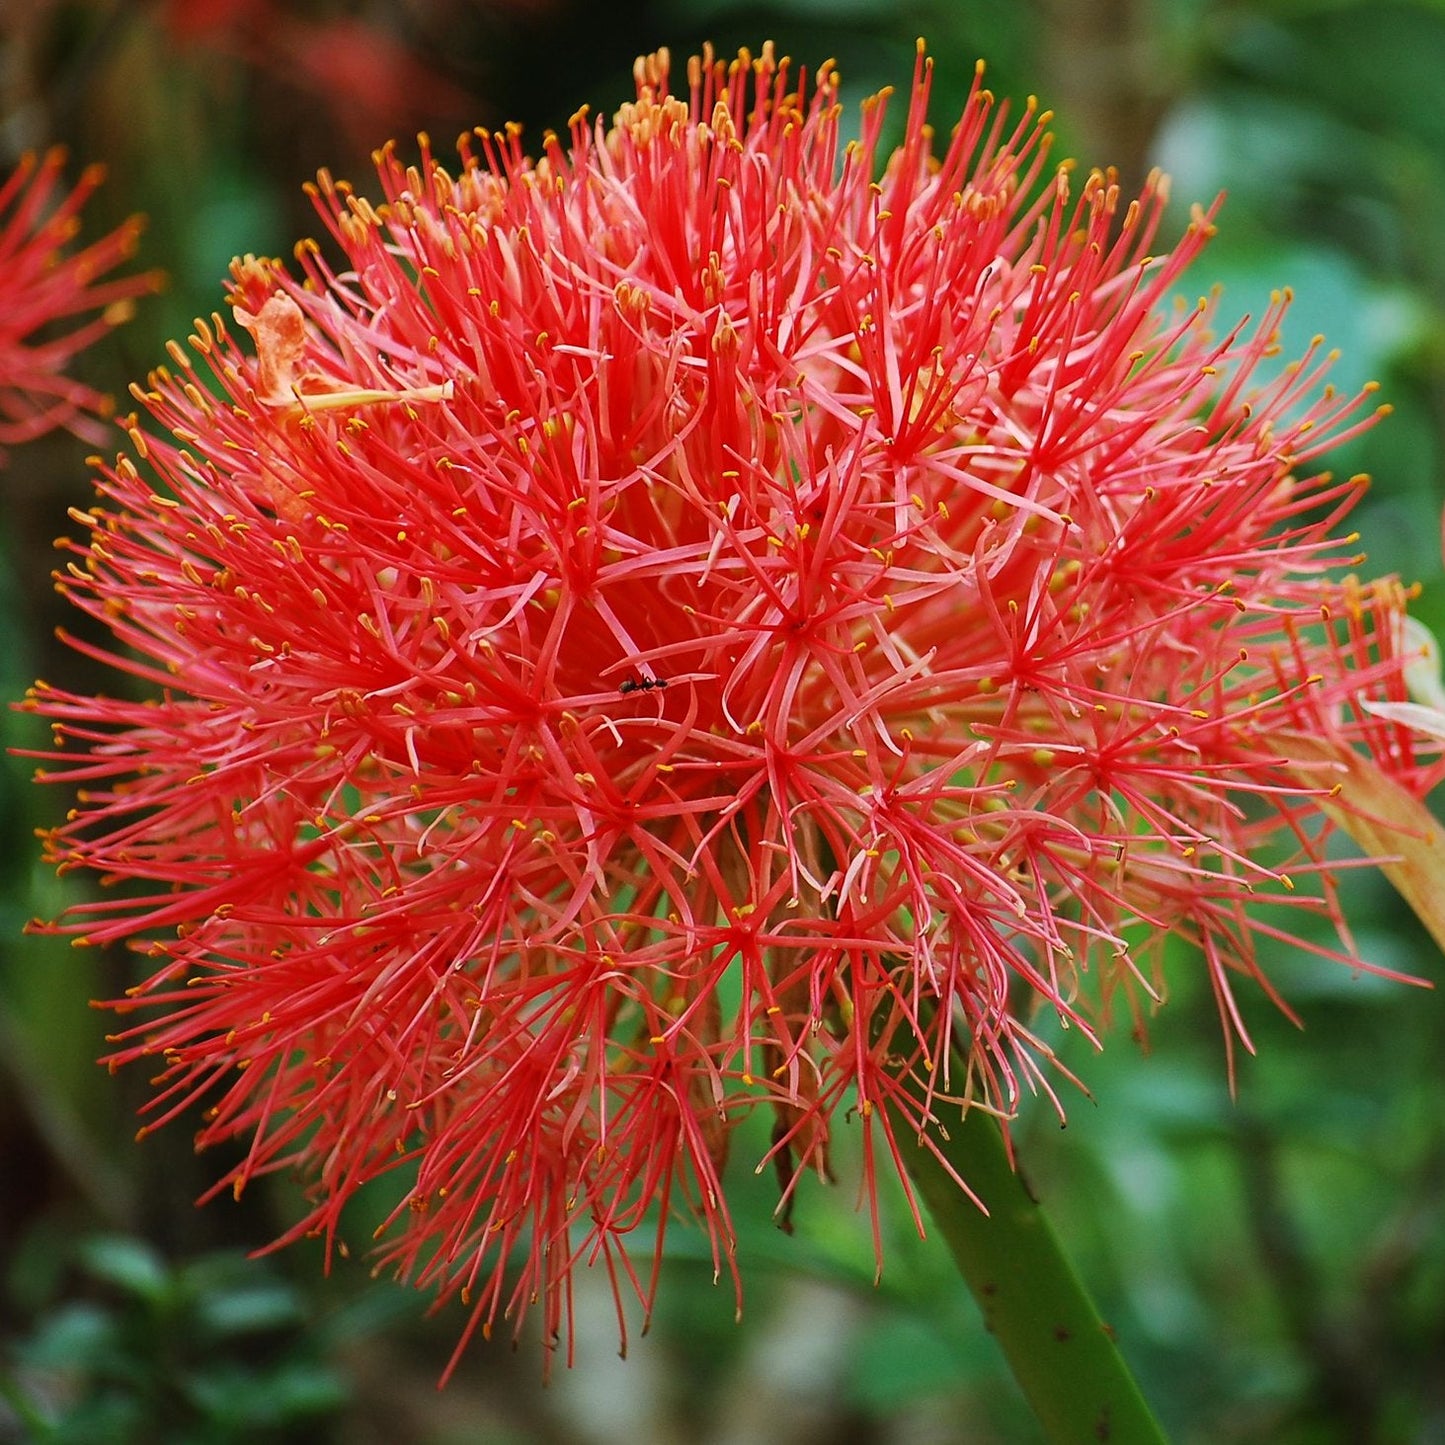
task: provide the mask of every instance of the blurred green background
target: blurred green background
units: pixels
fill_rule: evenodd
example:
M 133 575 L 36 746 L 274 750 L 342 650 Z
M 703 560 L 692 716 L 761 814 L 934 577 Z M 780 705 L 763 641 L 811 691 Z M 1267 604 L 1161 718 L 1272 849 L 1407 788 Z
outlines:
M 621 9 L 581 0 L 152 0 L 4 0 L 0 7 L 0 168 L 56 140 L 111 172 L 89 215 L 90 234 L 138 209 L 151 217 L 139 264 L 168 270 L 171 288 L 83 364 L 88 379 L 119 395 L 221 298 L 220 279 L 235 252 L 282 254 L 315 228 L 300 187 L 321 164 L 365 187 L 372 145 L 425 127 L 439 142 L 471 124 L 521 120 L 532 138 L 585 102 L 607 114 L 630 93 L 633 55 L 665 43 L 685 55 L 709 38 L 724 52 L 770 37 L 802 62 L 837 57 L 850 99 L 909 78 L 916 34 L 938 58 L 934 120 L 947 129 L 981 54 L 1000 95 L 1038 94 L 1058 112 L 1063 154 L 1118 167 L 1128 185 L 1157 163 L 1175 176 L 1175 228 L 1191 202 L 1229 191 L 1219 237 L 1192 278 L 1198 292 L 1223 282 L 1226 314 L 1257 313 L 1273 287 L 1296 288 L 1286 352 L 1320 332 L 1341 349 L 1340 384 L 1379 379 L 1396 415 L 1332 461 L 1377 479 L 1357 518 L 1374 569 L 1424 583 L 1421 617 L 1445 629 L 1439 526 L 1445 402 L 1445 4 L 1326 0 L 1218 4 L 1207 0 L 772 0 L 650 0 Z M 688 1230 L 674 1229 L 657 1321 L 620 1364 L 606 1284 L 582 1281 L 577 1366 L 542 1389 L 535 1349 L 475 1345 L 444 1394 L 434 1388 L 463 1319 L 460 1308 L 424 1320 L 425 1297 L 370 1279 L 356 1258 L 323 1277 L 315 1248 L 245 1261 L 296 1216 L 287 1180 L 196 1210 L 191 1203 L 223 1166 L 191 1156 L 184 1122 L 137 1146 L 130 1136 L 146 1080 L 96 1069 L 105 1022 L 86 1002 L 125 987 L 129 961 L 20 935 L 28 916 L 55 914 L 66 895 L 37 863 L 33 832 L 65 807 L 8 759 L 0 788 L 0 1441 L 445 1445 L 466 1443 L 1033 1442 L 1037 1431 L 939 1247 L 919 1241 L 894 1197 L 881 1288 L 846 1157 L 835 1189 L 805 1188 L 791 1240 L 772 1225 L 773 1181 L 752 1177 L 745 1140 L 733 1153 L 748 1301 L 742 1325 Z M 1181 949 L 1147 1051 L 1119 1030 L 1100 1058 L 1060 1043 L 1095 1095 L 1072 1100 L 1067 1131 L 1042 1107 L 1020 1129 L 1027 1169 L 1177 1442 L 1445 1442 L 1445 1000 L 1285 955 L 1267 961 L 1306 1025 L 1299 1032 L 1259 997 L 1248 1002 L 1258 1057 L 1242 1056 L 1231 1101 L 1215 1007 L 1196 962 Z M 17 450 L 0 476 L 0 673 L 12 699 L 37 675 L 84 690 L 98 684 L 89 663 L 57 646 L 50 541 L 89 492 L 83 444 L 62 434 Z M 1375 962 L 1441 980 L 1445 966 L 1386 883 L 1360 872 L 1346 889 L 1363 952 Z M 39 742 L 32 720 L 7 712 L 0 723 L 9 746 Z

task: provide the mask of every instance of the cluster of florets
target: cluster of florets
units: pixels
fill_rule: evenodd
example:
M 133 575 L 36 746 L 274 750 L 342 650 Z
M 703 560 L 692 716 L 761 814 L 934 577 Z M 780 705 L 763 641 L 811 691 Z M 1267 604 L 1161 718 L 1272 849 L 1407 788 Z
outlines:
M 132 314 L 134 298 L 158 285 L 157 273 L 102 279 L 133 254 L 141 226 L 135 218 L 81 249 L 69 249 L 79 230 L 81 210 L 103 177 L 101 167 L 90 167 L 72 189 L 63 188 L 64 152 L 56 148 L 40 159 L 28 154 L 0 186 L 0 448 L 8 448 L 63 425 L 94 442 L 105 435 L 94 418 L 109 413 L 108 399 L 66 372 L 75 355 Z
M 672 95 L 665 54 L 639 62 L 637 95 L 606 128 L 581 114 L 531 162 L 513 131 L 463 138 L 459 169 L 380 153 L 380 205 L 323 175 L 315 199 L 333 243 L 298 247 L 299 273 L 249 257 L 233 273 L 234 326 L 214 317 L 137 396 L 164 435 L 133 431 L 135 455 L 107 467 L 61 586 L 116 635 L 118 663 L 154 693 L 146 702 L 35 690 L 34 707 L 55 721 L 57 772 L 85 790 L 52 854 L 128 886 L 74 908 L 60 926 L 96 942 L 144 937 L 155 971 L 118 1009 L 160 1011 L 119 1036 L 117 1058 L 164 1061 L 150 1127 L 207 1100 L 199 1142 L 250 1139 L 227 1184 L 297 1165 L 315 1193 L 302 1229 L 336 1235 L 346 1199 L 379 1174 L 404 1180 L 383 1261 L 469 1301 L 484 1328 L 539 1301 L 550 1336 L 565 1321 L 571 1268 L 597 1259 L 649 1301 L 669 1213 L 700 1215 L 722 1270 L 734 1259 L 722 1167 L 736 1121 L 767 1106 L 786 1201 L 847 1119 L 863 1131 L 868 1167 L 961 1102 L 1008 1115 L 1053 1072 L 1047 1032 L 1060 1021 L 1091 1036 L 1112 1007 L 1140 1017 L 1160 994 L 1157 947 L 1171 933 L 1196 943 L 1231 1032 L 1238 979 L 1259 979 L 1252 905 L 1265 898 L 1338 917 L 1315 801 L 1331 784 L 1290 759 L 1291 736 L 1337 740 L 1418 792 L 1436 775 L 1404 727 L 1357 704 L 1403 698 L 1399 585 L 1328 580 L 1356 551 L 1336 529 L 1362 484 L 1309 473 L 1312 459 L 1369 420 L 1361 398 L 1333 394 L 1318 347 L 1283 369 L 1273 363 L 1283 297 L 1256 324 L 1212 334 L 1208 309 L 1174 301 L 1212 222 L 1196 211 L 1172 252 L 1152 254 L 1167 192 L 1158 176 L 1126 203 L 1111 175 L 1046 171 L 1046 117 L 1030 106 L 1010 124 L 979 81 L 941 154 L 925 121 L 931 71 L 920 55 L 900 148 L 882 158 L 883 98 L 865 102 L 858 140 L 843 144 L 834 72 L 807 77 L 763 55 L 691 62 L 688 90 Z M 640 1272 L 626 1244 L 647 1218 L 658 1247 Z

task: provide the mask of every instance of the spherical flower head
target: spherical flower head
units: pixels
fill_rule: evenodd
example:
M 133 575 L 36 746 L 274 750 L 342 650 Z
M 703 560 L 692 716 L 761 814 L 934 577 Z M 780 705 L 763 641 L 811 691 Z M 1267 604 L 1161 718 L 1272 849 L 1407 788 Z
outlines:
M 108 399 L 64 373 L 76 354 L 132 315 L 134 297 L 157 288 L 160 277 L 153 273 L 101 280 L 134 253 L 141 223 L 134 218 L 81 250 L 68 249 L 80 226 L 80 212 L 104 176 L 100 167 L 91 167 L 68 193 L 63 187 L 64 152 L 55 148 L 42 159 L 27 154 L 0 187 L 0 450 L 62 426 L 95 442 L 107 435 L 94 418 L 109 413 Z
M 881 158 L 885 98 L 865 102 L 858 138 L 845 144 L 833 70 L 807 77 L 764 51 L 694 62 L 674 95 L 665 53 L 638 62 L 636 96 L 607 127 L 581 114 L 528 161 L 515 131 L 463 137 L 457 170 L 380 152 L 381 204 L 322 174 L 314 196 L 331 242 L 297 247 L 299 273 L 250 257 L 234 266 L 231 323 L 213 317 L 137 395 L 164 435 L 133 429 L 134 454 L 107 468 L 60 586 L 117 638 L 115 662 L 153 693 L 145 702 L 36 689 L 31 705 L 55 723 L 57 772 L 84 790 L 50 852 L 126 888 L 75 906 L 58 927 L 95 942 L 142 938 L 155 970 L 115 1008 L 160 1011 L 117 1036 L 116 1060 L 162 1061 L 150 1127 L 208 1101 L 198 1143 L 250 1140 L 228 1184 L 294 1165 L 314 1192 L 302 1230 L 337 1238 L 346 1199 L 380 1174 L 400 1180 L 381 1263 L 468 1301 L 485 1330 L 538 1304 L 549 1341 L 566 1324 L 572 1268 L 602 1261 L 618 1290 L 651 1301 L 669 1217 L 695 1214 L 735 1276 L 723 1166 L 737 1121 L 764 1105 L 786 1212 L 803 1169 L 825 1172 L 836 1131 L 862 1131 L 867 1198 L 902 1129 L 923 1133 L 963 1105 L 1011 1117 L 1025 1092 L 1051 1088 L 1050 1028 L 1096 1031 L 1121 1005 L 1138 1023 L 1163 993 L 1158 954 L 1170 934 L 1194 941 L 1232 1035 L 1240 979 L 1263 983 L 1254 938 L 1289 936 L 1271 902 L 1335 918 L 1347 960 L 1319 803 L 1339 791 L 1329 747 L 1418 795 L 1440 771 L 1388 709 L 1405 705 L 1402 587 L 1330 578 L 1357 556 L 1338 526 L 1363 484 L 1309 473 L 1311 459 L 1370 419 L 1361 399 L 1331 392 L 1319 348 L 1274 368 L 1284 296 L 1254 326 L 1212 332 L 1209 311 L 1173 300 L 1212 223 L 1196 211 L 1173 251 L 1152 254 L 1167 191 L 1157 175 L 1128 203 L 1110 175 L 1047 171 L 1046 118 L 1031 105 L 1012 123 L 977 79 L 961 120 L 937 153 L 925 118 L 931 71 L 920 50 L 900 148 Z

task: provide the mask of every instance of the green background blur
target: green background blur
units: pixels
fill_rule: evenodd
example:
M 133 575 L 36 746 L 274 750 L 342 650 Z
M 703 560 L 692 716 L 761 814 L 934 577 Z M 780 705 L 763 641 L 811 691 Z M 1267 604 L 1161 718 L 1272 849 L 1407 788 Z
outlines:
M 425 127 L 438 143 L 473 123 L 520 119 L 533 139 L 585 102 L 607 115 L 630 93 L 633 55 L 665 43 L 684 55 L 711 38 L 723 54 L 770 37 L 801 62 L 838 58 L 849 99 L 910 78 L 916 34 L 938 59 L 934 120 L 946 132 L 981 54 L 999 95 L 1038 94 L 1059 113 L 1060 151 L 1138 182 L 1151 164 L 1173 173 L 1177 231 L 1191 202 L 1229 191 L 1218 239 L 1192 277 L 1196 293 L 1222 282 L 1226 316 L 1258 311 L 1273 287 L 1297 291 L 1284 349 L 1298 353 L 1318 331 L 1342 349 L 1340 385 L 1379 379 L 1396 415 L 1331 463 L 1377 478 L 1356 519 L 1374 570 L 1424 584 L 1420 616 L 1445 630 L 1440 534 L 1445 395 L 1445 4 L 1322 0 L 1275 3 L 878 0 L 652 0 L 623 9 L 575 0 L 383 0 L 282 5 L 255 0 L 0 0 L 0 171 L 26 149 L 64 140 L 76 165 L 104 160 L 111 179 L 89 211 L 89 235 L 138 209 L 151 217 L 138 265 L 167 270 L 170 289 L 82 365 L 87 379 L 120 395 L 221 299 L 220 280 L 233 253 L 284 254 L 315 227 L 300 186 L 323 164 L 366 189 L 371 146 Z M 138 1146 L 131 1138 L 146 1079 L 96 1069 L 106 1020 L 86 1004 L 129 983 L 129 961 L 20 935 L 27 917 L 54 914 L 68 895 L 37 863 L 33 833 L 66 806 L 8 759 L 0 788 L 0 1441 L 393 1445 L 541 1441 L 589 1445 L 1033 1442 L 1037 1430 L 939 1246 L 917 1240 L 900 1198 L 890 1196 L 881 1287 L 847 1157 L 836 1188 L 805 1187 L 791 1240 L 770 1222 L 775 1184 L 750 1172 L 764 1141 L 738 1141 L 732 1173 L 748 1299 L 740 1326 L 694 1235 L 676 1228 L 654 1327 L 621 1364 L 606 1284 L 584 1278 L 578 1296 L 578 1365 L 542 1389 L 535 1346 L 474 1345 L 444 1394 L 434 1388 L 464 1318 L 460 1307 L 425 1320 L 425 1297 L 370 1278 L 360 1257 L 323 1276 L 315 1247 L 245 1261 L 296 1217 L 295 1185 L 283 1179 L 194 1209 L 224 1161 L 192 1157 L 185 1121 Z M 1231 1101 L 1218 1020 L 1201 971 L 1183 948 L 1171 961 L 1172 996 L 1143 1049 L 1120 1029 L 1099 1058 L 1063 1043 L 1095 1099 L 1071 1098 L 1068 1130 L 1038 1107 L 1019 1129 L 1026 1167 L 1171 1436 L 1181 1442 L 1445 1442 L 1445 997 L 1283 955 L 1266 961 L 1306 1025 L 1301 1032 L 1256 996 L 1246 1006 L 1259 1057 L 1241 1056 Z M 50 541 L 89 494 L 84 444 L 60 435 L 15 451 L 0 476 L 0 672 L 9 699 L 38 675 L 83 691 L 103 685 L 89 663 L 57 646 Z M 1381 965 L 1445 980 L 1443 962 L 1386 883 L 1362 871 L 1345 888 L 1363 954 Z M 0 723 L 9 746 L 44 742 L 30 718 L 7 713 Z M 351 1236 L 364 1241 L 386 1201 L 362 1199 Z

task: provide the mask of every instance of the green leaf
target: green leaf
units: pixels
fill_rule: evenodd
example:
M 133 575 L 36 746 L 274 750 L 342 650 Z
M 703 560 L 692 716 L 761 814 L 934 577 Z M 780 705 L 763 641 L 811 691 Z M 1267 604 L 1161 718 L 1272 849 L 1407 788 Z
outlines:
M 347 1401 L 347 1389 L 337 1374 L 323 1366 L 306 1363 L 290 1363 L 264 1374 L 226 1363 L 188 1377 L 182 1386 L 187 1396 L 208 1419 L 224 1422 L 230 1428 L 226 1438 L 245 1439 L 256 1430 L 270 1428 L 337 1409 Z
M 111 1284 L 127 1294 L 152 1302 L 159 1301 L 169 1290 L 171 1283 L 164 1263 L 156 1252 L 141 1240 L 119 1236 L 103 1235 L 90 1238 L 81 1244 L 78 1251 L 81 1264 L 93 1277 Z
M 288 1285 L 277 1283 L 262 1283 L 252 1286 L 203 1295 L 197 1301 L 195 1312 L 197 1323 L 217 1337 L 222 1337 L 276 1330 L 303 1322 L 306 1311 L 298 1292 Z
M 114 1355 L 118 1348 L 118 1335 L 116 1323 L 109 1313 L 97 1305 L 86 1303 L 74 1303 L 61 1306 L 46 1316 L 32 1336 L 15 1347 L 16 1354 L 25 1364 L 50 1370 L 81 1371 L 92 1368 Z

